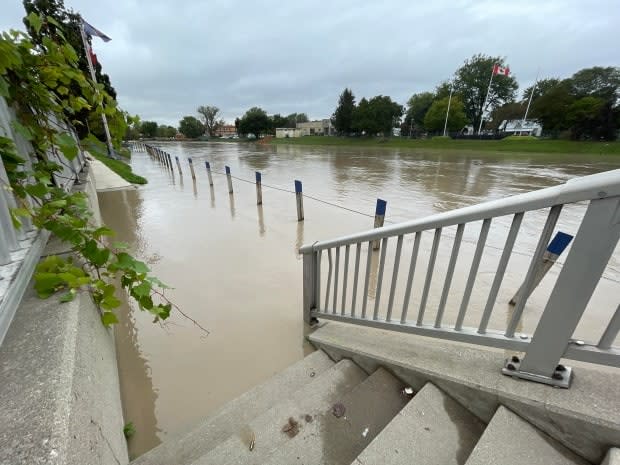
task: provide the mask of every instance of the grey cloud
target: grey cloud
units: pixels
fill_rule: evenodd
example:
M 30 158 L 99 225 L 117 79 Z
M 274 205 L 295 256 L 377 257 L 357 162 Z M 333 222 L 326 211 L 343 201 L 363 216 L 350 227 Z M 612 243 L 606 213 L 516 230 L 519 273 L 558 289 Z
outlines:
M 412 93 L 431 89 L 450 77 L 463 60 L 478 52 L 505 56 L 523 89 L 532 83 L 539 68 L 542 76 L 568 76 L 582 67 L 618 64 L 613 38 L 620 15 L 616 0 L 596 0 L 588 2 L 573 0 L 524 1 L 518 2 L 462 0 L 417 2 L 402 0 L 364 3 L 352 0 L 279 2 L 271 0 L 253 2 L 184 0 L 175 2 L 139 0 L 108 2 L 86 0 L 65 1 L 113 39 L 112 43 L 95 43 L 95 50 L 118 92 L 121 105 L 130 112 L 139 114 L 144 118 L 174 124 L 185 114 L 193 114 L 199 104 L 215 104 L 221 108 L 227 120 L 231 121 L 252 106 L 259 105 L 270 113 L 306 112 L 312 117 L 326 117 L 332 113 L 339 94 L 345 86 L 352 87 L 356 97 L 384 94 L 404 103 Z M 21 26 L 22 2 L 14 2 L 3 7 L 2 28 Z

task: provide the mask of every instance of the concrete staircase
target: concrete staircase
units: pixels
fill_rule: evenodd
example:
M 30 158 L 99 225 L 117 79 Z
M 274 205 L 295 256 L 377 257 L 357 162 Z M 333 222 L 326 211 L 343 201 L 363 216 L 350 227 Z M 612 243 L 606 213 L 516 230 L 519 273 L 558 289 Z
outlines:
M 442 465 L 525 464 L 534 465 L 585 464 L 589 463 L 502 405 L 497 409 L 487 425 L 466 408 L 429 381 L 415 394 L 411 393 L 404 383 L 381 366 L 368 373 L 348 358 L 335 363 L 321 349 L 224 406 L 192 430 L 166 442 L 133 461 L 132 465 L 282 465 L 299 464 L 360 465 L 391 464 Z M 618 455 L 610 453 L 605 463 L 615 465 Z

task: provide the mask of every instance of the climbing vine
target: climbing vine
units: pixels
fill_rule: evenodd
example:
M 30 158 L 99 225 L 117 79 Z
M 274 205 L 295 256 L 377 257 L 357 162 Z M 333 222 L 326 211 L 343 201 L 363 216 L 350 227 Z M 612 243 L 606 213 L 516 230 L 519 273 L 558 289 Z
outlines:
M 118 141 L 126 127 L 124 114 L 117 106 L 116 101 L 106 94 L 102 85 L 91 82 L 79 68 L 77 52 L 64 38 L 60 25 L 52 17 L 43 17 L 32 13 L 25 18 L 37 35 L 47 22 L 57 27 L 55 38 L 43 37 L 40 45 L 35 45 L 29 36 L 19 31 L 3 32 L 0 38 L 0 94 L 16 112 L 16 119 L 11 124 L 14 131 L 30 142 L 34 150 L 27 160 L 20 155 L 12 139 L 0 136 L 0 152 L 9 180 L 0 187 L 12 191 L 19 205 L 10 211 L 14 226 L 18 229 L 26 219 L 38 228 L 45 229 L 70 246 L 73 254 L 66 256 L 48 256 L 38 266 L 34 275 L 36 293 L 43 299 L 59 293 L 61 302 L 71 302 L 80 291 L 89 292 L 100 309 L 102 322 L 107 326 L 118 321 L 115 311 L 121 303 L 118 297 L 119 286 L 135 301 L 140 309 L 151 313 L 156 321 L 166 320 L 174 308 L 204 331 L 200 324 L 186 315 L 165 296 L 167 286 L 150 273 L 149 266 L 130 255 L 127 244 L 113 241 L 114 232 L 108 227 L 94 225 L 85 193 L 67 191 L 54 183 L 54 176 L 59 177 L 61 168 L 56 156 L 60 151 L 69 162 L 79 155 L 80 145 L 59 121 L 74 125 L 82 123 L 71 117 L 85 108 L 98 117 L 105 111 L 114 138 Z M 92 135 L 85 142 L 91 151 L 103 146 Z

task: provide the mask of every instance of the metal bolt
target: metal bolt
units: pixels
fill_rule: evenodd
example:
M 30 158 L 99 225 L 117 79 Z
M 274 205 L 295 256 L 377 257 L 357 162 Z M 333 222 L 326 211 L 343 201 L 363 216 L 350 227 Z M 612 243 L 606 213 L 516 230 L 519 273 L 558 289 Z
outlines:
M 520 361 L 519 357 L 515 356 L 512 356 L 512 359 L 511 359 L 513 363 L 519 363 Z
M 508 363 L 506 367 L 509 371 L 515 371 L 516 369 L 516 368 L 512 363 Z
M 604 191 L 599 191 L 601 192 L 597 192 L 599 193 L 597 194 L 599 198 L 605 198 L 607 195 L 608 194 Z
M 522 334 L 521 336 L 520 334 L 520 338 L 524 340 L 529 338 L 529 336 L 527 335 Z
M 563 377 L 562 373 L 558 372 L 554 372 L 554 374 L 552 376 L 553 379 L 558 380 L 563 380 L 564 377 Z
M 566 371 L 566 367 L 564 365 L 560 364 L 556 367 L 555 371 L 562 372 Z
M 578 340 L 573 340 L 572 343 L 578 346 L 582 346 L 585 345 L 584 341 Z

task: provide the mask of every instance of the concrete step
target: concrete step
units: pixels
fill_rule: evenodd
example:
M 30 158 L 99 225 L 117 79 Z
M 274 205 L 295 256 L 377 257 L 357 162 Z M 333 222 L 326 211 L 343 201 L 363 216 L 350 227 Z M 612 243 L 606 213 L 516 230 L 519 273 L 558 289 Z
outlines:
M 589 462 L 579 457 L 561 444 L 536 428 L 505 407 L 500 405 L 465 465 L 486 465 L 490 464 L 515 465 L 585 465 Z
M 301 388 L 289 398 L 283 400 L 248 423 L 216 448 L 194 462 L 193 465 L 220 465 L 263 464 L 276 450 L 287 442 L 306 426 L 306 417 L 315 419 L 367 377 L 366 373 L 350 360 L 343 360 L 316 378 L 314 382 Z M 174 465 L 184 465 L 176 461 Z
M 620 465 L 620 448 L 611 448 L 607 453 L 602 465 Z
M 430 383 L 427 383 L 357 458 L 352 464 L 359 465 L 373 465 L 377 464 L 388 465 L 463 465 L 485 429 L 484 424 L 471 414 L 464 407 Z
M 185 433 L 176 435 L 133 461 L 132 465 L 178 465 L 190 463 L 203 455 L 237 432 L 252 419 L 270 408 L 278 402 L 290 397 L 294 392 L 318 379 L 320 375 L 335 365 L 323 351 L 318 350 L 280 372 L 271 378 L 224 405 L 201 423 Z
M 383 368 L 379 368 L 370 376 L 342 398 L 339 402 L 344 408 L 344 415 L 339 417 L 334 415 L 333 406 L 324 406 L 323 410 L 309 422 L 304 422 L 303 427 L 299 434 L 277 449 L 269 459 L 262 463 L 266 465 L 289 465 L 293 463 L 308 465 L 348 465 L 381 431 L 406 404 L 411 398 L 403 393 L 404 384 Z

